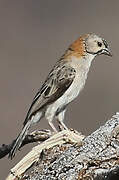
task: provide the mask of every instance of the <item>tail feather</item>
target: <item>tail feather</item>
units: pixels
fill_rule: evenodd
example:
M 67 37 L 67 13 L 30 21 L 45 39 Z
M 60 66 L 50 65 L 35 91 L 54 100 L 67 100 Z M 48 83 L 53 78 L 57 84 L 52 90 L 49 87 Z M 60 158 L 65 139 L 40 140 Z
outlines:
M 31 123 L 29 120 L 23 128 L 21 132 L 16 139 L 14 144 L 13 145 L 13 146 L 9 154 L 9 158 L 13 159 L 12 158 L 14 157 L 16 152 L 20 147 L 24 139 L 27 134 L 30 127 Z

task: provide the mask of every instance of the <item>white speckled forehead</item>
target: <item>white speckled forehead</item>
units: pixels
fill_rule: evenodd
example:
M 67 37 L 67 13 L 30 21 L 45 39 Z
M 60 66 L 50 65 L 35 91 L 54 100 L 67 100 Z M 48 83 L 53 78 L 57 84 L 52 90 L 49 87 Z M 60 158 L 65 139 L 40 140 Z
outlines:
M 85 41 L 86 47 L 87 52 L 90 52 L 95 54 L 95 53 L 104 48 L 105 48 L 104 40 L 99 36 L 94 34 L 88 34 L 88 35 Z M 100 48 L 97 43 L 98 42 L 102 43 L 102 45 Z
M 89 34 L 88 35 L 86 41 L 90 42 L 95 41 L 103 41 L 103 39 L 99 36 L 95 34 L 91 33 Z
M 95 34 L 91 33 L 89 35 L 88 33 L 87 40 L 88 41 L 93 41 L 91 40 L 95 41 L 94 40 L 96 41 L 103 42 L 106 48 L 108 47 L 108 45 L 107 41 L 103 38 L 102 38 L 99 36 Z

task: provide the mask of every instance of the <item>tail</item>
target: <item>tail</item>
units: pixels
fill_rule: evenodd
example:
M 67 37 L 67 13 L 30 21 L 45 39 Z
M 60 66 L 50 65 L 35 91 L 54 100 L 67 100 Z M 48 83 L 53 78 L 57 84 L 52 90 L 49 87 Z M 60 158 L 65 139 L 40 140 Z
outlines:
M 13 146 L 9 154 L 9 158 L 11 158 L 12 159 L 15 155 L 16 152 L 20 147 L 25 137 L 26 136 L 31 125 L 31 121 L 28 121 L 24 127 L 23 128 L 21 132 L 16 139 L 14 144 L 13 145 Z

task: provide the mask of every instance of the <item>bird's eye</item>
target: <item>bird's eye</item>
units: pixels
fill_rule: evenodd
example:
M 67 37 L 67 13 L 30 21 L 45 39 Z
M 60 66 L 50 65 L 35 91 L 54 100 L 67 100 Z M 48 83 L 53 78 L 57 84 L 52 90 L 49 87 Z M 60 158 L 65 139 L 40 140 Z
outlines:
M 101 42 L 97 42 L 98 46 L 101 47 L 102 45 L 102 43 Z

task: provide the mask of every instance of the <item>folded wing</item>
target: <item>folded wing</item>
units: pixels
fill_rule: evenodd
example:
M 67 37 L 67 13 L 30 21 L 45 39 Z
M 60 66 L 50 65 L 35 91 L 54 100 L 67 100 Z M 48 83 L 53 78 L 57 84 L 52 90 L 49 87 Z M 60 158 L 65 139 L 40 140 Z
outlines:
M 41 109 L 49 104 L 53 103 L 55 101 L 64 94 L 69 87 L 72 83 L 75 77 L 75 73 L 76 73 L 75 69 L 71 67 L 67 64 L 57 64 L 49 74 L 46 80 L 39 91 L 38 92 L 34 98 L 30 108 L 27 114 L 26 118 L 24 122 L 24 126 L 33 114 L 34 115 L 37 111 L 41 110 Z

